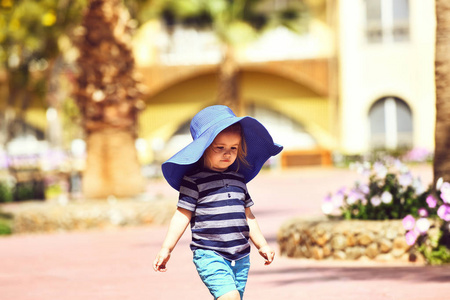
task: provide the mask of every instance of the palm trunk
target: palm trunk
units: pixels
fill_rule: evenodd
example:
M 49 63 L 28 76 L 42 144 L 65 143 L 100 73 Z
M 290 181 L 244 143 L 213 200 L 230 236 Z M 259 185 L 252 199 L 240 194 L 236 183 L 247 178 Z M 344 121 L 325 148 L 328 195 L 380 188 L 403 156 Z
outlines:
M 435 139 L 434 172 L 434 182 L 441 177 L 446 181 L 450 181 L 450 91 L 450 38 L 450 2 L 446 0 L 436 0 L 436 16 L 437 20 L 436 35 L 435 70 L 436 94 L 436 116 Z
M 110 129 L 100 130 L 89 135 L 87 141 L 87 166 L 86 171 L 83 176 L 83 192 L 86 198 L 104 198 L 110 195 L 118 197 L 127 197 L 132 196 L 142 190 L 143 183 L 135 147 L 134 139 L 130 133 L 123 130 Z
M 83 124 L 87 137 L 87 162 L 83 177 L 83 192 L 86 198 L 104 198 L 110 195 L 125 197 L 134 196 L 142 191 L 144 182 L 141 174 L 134 142 L 136 135 L 137 119 L 138 111 L 141 107 L 140 93 L 137 87 L 137 82 L 134 77 L 134 61 L 130 47 L 130 29 L 127 24 L 129 18 L 126 10 L 120 0 L 91 0 L 88 11 L 84 17 L 83 26 L 85 30 L 79 41 L 80 56 L 78 60 L 79 72 L 77 79 L 78 89 L 76 93 L 78 106 L 83 117 Z
M 243 113 L 243 108 L 240 99 L 240 94 L 239 67 L 236 60 L 233 47 L 227 46 L 225 49 L 223 59 L 219 66 L 218 75 L 219 83 L 218 81 L 218 86 L 217 103 L 223 105 L 230 107 L 234 112 L 238 116 Z

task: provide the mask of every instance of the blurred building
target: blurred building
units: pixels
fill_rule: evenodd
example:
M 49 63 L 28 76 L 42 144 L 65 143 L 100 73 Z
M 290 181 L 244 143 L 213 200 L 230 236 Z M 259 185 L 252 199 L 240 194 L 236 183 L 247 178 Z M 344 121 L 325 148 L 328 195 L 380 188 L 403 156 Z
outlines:
M 265 124 L 277 142 L 285 146 L 282 156 L 282 165 L 330 164 L 332 152 L 347 155 L 362 154 L 375 149 L 388 149 L 423 148 L 431 152 L 434 144 L 435 95 L 434 90 L 434 36 L 435 26 L 434 1 L 407 0 L 310 0 L 311 16 L 307 32 L 299 36 L 281 27 L 266 33 L 257 41 L 239 52 L 241 99 L 245 108 L 245 114 L 253 116 Z M 150 155 L 147 160 L 165 160 L 191 140 L 189 133 L 189 123 L 194 114 L 205 106 L 214 104 L 217 81 L 217 66 L 220 59 L 220 47 L 212 34 L 178 26 L 170 36 L 159 22 L 153 21 L 143 26 L 136 37 L 134 47 L 136 60 L 147 90 L 147 107 L 140 117 L 140 135 Z M 267 5 L 280 8 L 290 1 L 274 0 Z
M 435 18 L 434 1 L 408 0 L 340 0 L 337 14 L 338 22 L 337 41 L 339 66 L 339 86 L 340 134 L 339 149 L 346 153 L 359 153 L 373 149 L 422 148 L 432 150 L 434 146 L 435 103 L 434 70 Z
M 286 166 L 321 164 L 330 164 L 333 152 L 348 155 L 363 154 L 376 149 L 424 149 L 431 152 L 434 146 L 435 101 L 434 78 L 434 47 L 435 25 L 434 1 L 412 0 L 304 0 L 311 8 L 308 30 L 300 35 L 280 27 L 266 33 L 249 46 L 239 50 L 238 57 L 240 68 L 240 97 L 247 115 L 254 116 L 266 126 L 277 142 L 285 146 L 280 162 Z M 221 57 L 220 46 L 212 33 L 177 26 L 170 35 L 159 21 L 154 20 L 143 25 L 135 35 L 133 48 L 142 83 L 146 91 L 146 108 L 139 118 L 139 137 L 136 144 L 142 163 L 162 162 L 190 142 L 189 123 L 195 113 L 204 107 L 215 103 L 217 84 L 217 68 Z M 25 124 L 18 124 L 18 128 L 26 128 L 25 134 L 48 140 L 59 134 L 51 123 L 55 120 L 53 111 L 44 109 L 45 104 L 35 101 L 30 104 L 24 116 Z M 266 9 L 279 9 L 296 0 L 267 0 Z M 7 99 L 6 75 L 0 71 L 0 98 Z M 1 127 L 0 139 L 4 142 L 6 128 Z M 9 114 L 2 114 L 0 122 L 5 122 Z M 0 110 L 4 108 L 5 101 L 1 101 Z

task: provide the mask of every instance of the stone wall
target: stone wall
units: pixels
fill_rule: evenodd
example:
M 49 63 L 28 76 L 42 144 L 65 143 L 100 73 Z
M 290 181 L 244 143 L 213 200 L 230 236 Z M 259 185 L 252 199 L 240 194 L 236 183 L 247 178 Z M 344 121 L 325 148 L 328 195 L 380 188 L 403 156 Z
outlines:
M 65 204 L 61 204 L 57 202 L 43 201 L 34 201 L 22 203 L 14 206 L 2 207 L 4 211 L 14 214 L 12 227 L 13 233 L 29 233 L 69 231 L 134 226 L 149 225 L 159 225 L 168 223 L 173 215 L 176 208 L 176 202 L 163 200 L 141 201 L 130 199 L 122 199 L 111 201 L 98 201 L 94 200 L 84 201 L 71 201 Z
M 339 220 L 329 220 L 324 218 L 311 220 L 301 219 L 296 219 L 290 220 L 283 224 L 278 234 L 278 241 L 280 248 L 281 255 L 296 258 L 310 258 L 318 260 L 328 259 L 347 260 L 403 261 L 409 261 L 424 262 L 420 254 L 414 252 L 407 244 L 405 238 L 405 231 L 400 220 L 372 221 L 367 221 L 351 220 L 347 221 Z

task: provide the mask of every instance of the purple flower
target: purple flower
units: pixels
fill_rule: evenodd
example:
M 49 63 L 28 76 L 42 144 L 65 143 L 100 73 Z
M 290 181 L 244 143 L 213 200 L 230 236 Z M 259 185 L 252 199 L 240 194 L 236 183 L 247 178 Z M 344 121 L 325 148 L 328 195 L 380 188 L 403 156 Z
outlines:
M 321 208 L 324 214 L 329 215 L 327 214 L 331 214 L 334 208 L 331 200 L 331 196 L 329 195 L 323 199 L 323 204 L 322 202 Z
M 440 187 L 440 191 L 442 192 L 448 190 L 450 190 L 450 183 L 448 182 L 443 182 Z
M 430 227 L 430 223 L 428 219 L 424 218 L 420 218 L 416 223 L 416 227 L 417 231 L 421 234 L 425 234 L 428 230 Z
M 381 198 L 378 196 L 373 196 L 370 200 L 371 204 L 376 207 L 377 205 L 378 207 L 381 203 Z
M 326 196 L 323 201 L 321 208 L 323 212 L 323 213 L 327 215 L 332 213 L 334 208 L 334 207 L 331 200 L 331 196 Z
M 436 185 L 436 190 L 440 190 L 443 183 L 443 178 L 441 177 L 437 180 Z
M 405 165 L 398 159 L 397 158 L 394 162 L 394 168 L 399 171 L 401 171 L 405 169 Z
M 351 205 L 355 203 L 359 200 L 363 198 L 361 194 L 359 192 L 352 190 L 348 195 L 346 200 L 347 204 Z
M 440 206 L 437 212 L 438 216 L 445 221 L 449 222 L 450 220 L 450 205 L 446 204 L 444 204 Z
M 413 180 L 413 186 L 415 190 L 415 194 L 418 195 L 420 195 L 424 193 L 425 192 L 425 188 L 422 183 L 420 179 L 421 178 L 418 178 Z
M 423 148 L 414 148 L 406 154 L 405 158 L 407 161 L 424 162 L 430 156 L 430 152 L 427 149 Z
M 337 194 L 345 194 L 347 190 L 347 188 L 346 187 L 342 187 L 338 190 Z
M 406 187 L 412 184 L 413 179 L 411 173 L 409 172 L 407 173 L 405 173 L 399 176 L 399 183 L 402 187 Z
M 331 201 L 334 206 L 334 207 L 338 208 L 342 206 L 344 202 L 344 195 L 342 193 L 338 193 L 333 196 L 332 195 Z
M 369 186 L 366 184 L 363 184 L 359 185 L 358 189 L 359 187 L 359 189 L 362 193 L 367 195 L 370 191 Z
M 418 211 L 419 216 L 424 218 L 428 217 L 428 211 L 424 208 L 420 208 Z
M 431 208 L 435 208 L 437 204 L 437 200 L 433 195 L 429 195 L 428 197 L 427 195 L 426 201 L 429 207 Z
M 443 199 L 445 203 L 450 204 L 450 183 L 446 182 L 445 182 L 441 185 L 440 189 L 441 193 L 440 195 L 442 199 Z
M 388 191 L 384 191 L 381 196 L 381 201 L 386 204 L 387 204 L 391 203 L 393 198 L 392 194 Z
M 415 218 L 411 215 L 407 215 L 402 221 L 403 226 L 405 229 L 406 230 L 412 230 L 414 228 L 415 224 Z
M 388 170 L 387 169 L 382 163 L 376 162 L 373 166 L 373 168 L 375 172 L 377 177 L 380 178 L 385 178 L 387 174 Z
M 409 246 L 410 246 L 414 245 L 417 239 L 418 235 L 415 231 L 411 230 L 407 232 L 405 236 L 406 242 Z
M 0 169 L 7 169 L 9 165 L 9 160 L 8 155 L 4 152 L 0 152 Z

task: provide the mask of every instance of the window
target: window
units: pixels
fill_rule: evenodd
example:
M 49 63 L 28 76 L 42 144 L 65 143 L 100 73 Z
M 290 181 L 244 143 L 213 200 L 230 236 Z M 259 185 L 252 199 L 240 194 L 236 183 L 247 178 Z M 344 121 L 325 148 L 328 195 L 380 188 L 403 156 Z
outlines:
M 401 42 L 409 40 L 409 0 L 366 0 L 366 35 L 368 43 L 382 43 Z
M 412 148 L 412 137 L 413 133 L 412 122 L 412 114 L 408 105 L 403 101 L 398 98 L 388 97 L 379 100 L 373 104 L 369 112 L 370 130 L 371 135 L 370 140 L 371 149 L 391 149 L 391 150 L 408 148 Z

